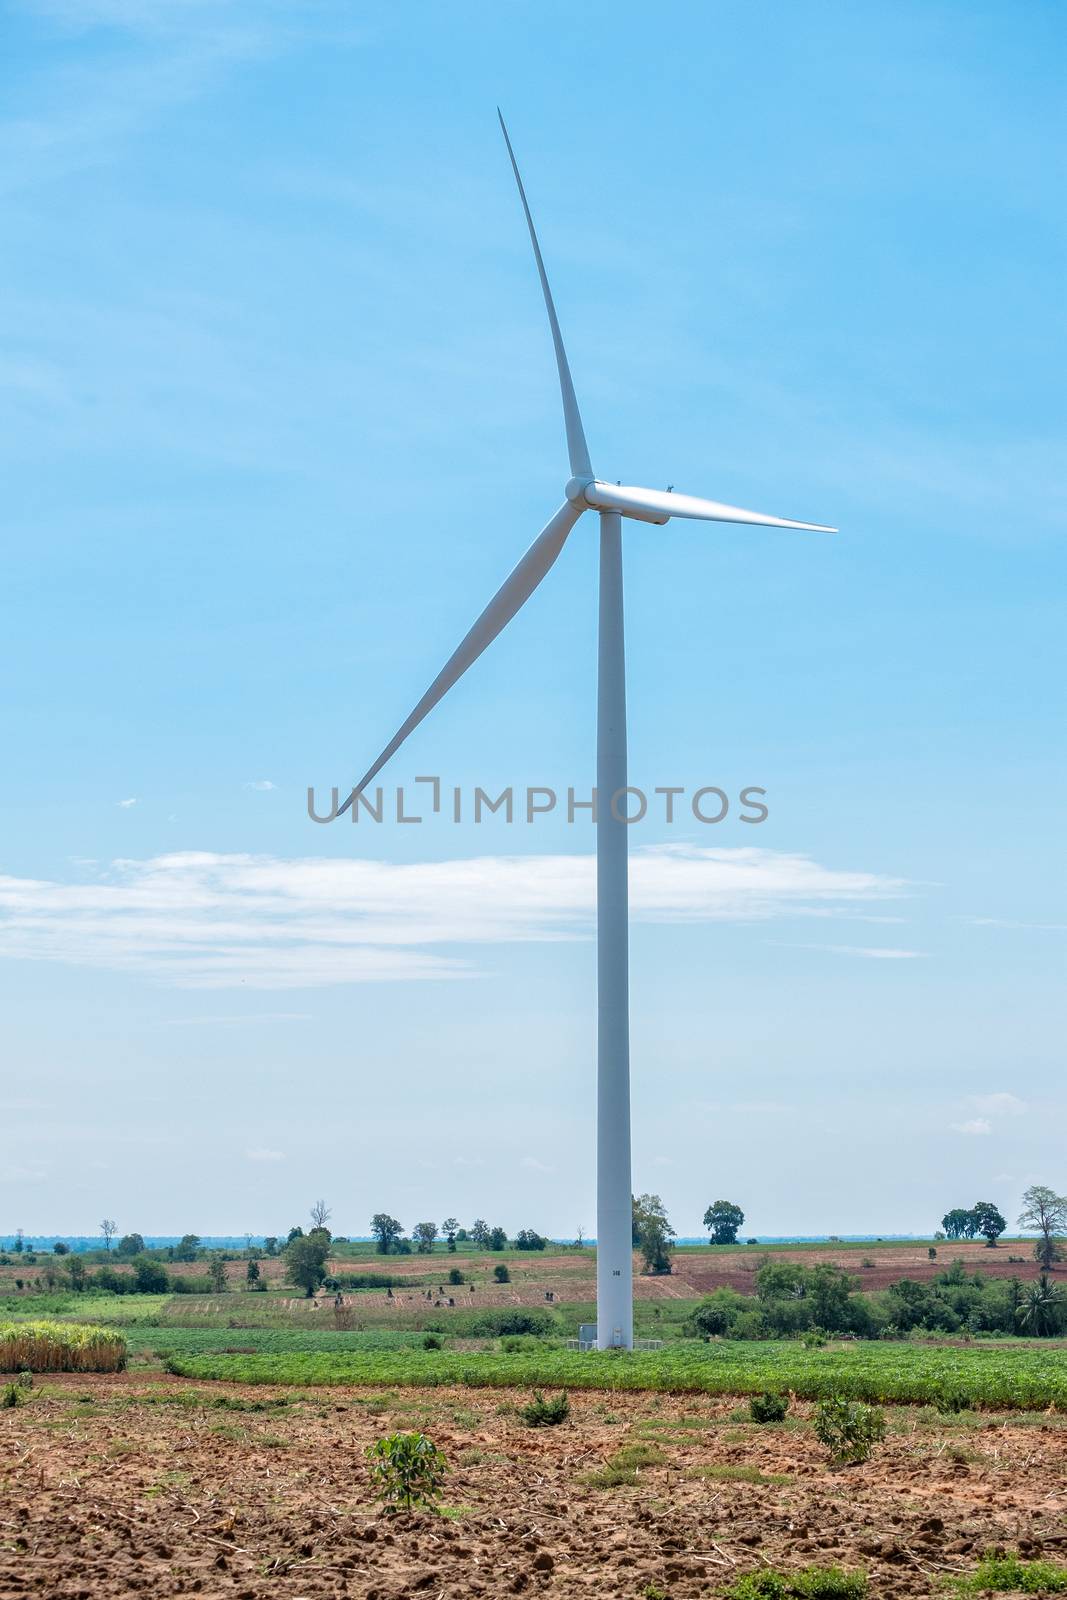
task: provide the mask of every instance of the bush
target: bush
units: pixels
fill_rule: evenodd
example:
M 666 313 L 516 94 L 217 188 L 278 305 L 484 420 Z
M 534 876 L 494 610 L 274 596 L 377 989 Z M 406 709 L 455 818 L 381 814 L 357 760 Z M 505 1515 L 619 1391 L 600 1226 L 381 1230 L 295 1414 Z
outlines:
M 1067 1592 L 1067 1567 L 1047 1560 L 1024 1560 L 1013 1554 L 1000 1554 L 993 1551 L 986 1554 L 975 1572 L 956 1583 L 957 1593 L 986 1593 L 990 1592 L 1034 1594 L 1044 1595 Z
M 419 1506 L 432 1507 L 439 1496 L 447 1468 L 446 1458 L 428 1437 L 419 1433 L 395 1433 L 379 1440 L 366 1451 L 372 1479 L 376 1485 L 378 1497 L 388 1505 L 408 1509 Z
M 141 1256 L 132 1261 L 137 1292 L 143 1293 L 164 1294 L 170 1290 L 170 1278 L 163 1265 L 147 1256 Z
M 507 1265 L 502 1262 L 494 1266 L 493 1273 L 495 1281 L 502 1284 L 510 1282 L 510 1273 Z
M 448 1277 L 448 1281 L 450 1285 L 458 1286 L 463 1284 L 465 1280 L 462 1270 L 457 1267 L 453 1267 L 449 1270 Z
M 427 1333 L 422 1340 L 422 1348 L 426 1350 L 441 1350 L 443 1347 L 443 1342 L 440 1336 L 435 1333 Z
M 815 1413 L 814 1428 L 817 1438 L 826 1446 L 835 1465 L 852 1464 L 867 1460 L 871 1455 L 874 1445 L 884 1439 L 886 1428 L 885 1414 L 879 1408 L 857 1401 L 851 1401 L 839 1395 L 818 1402 Z
M 554 1426 L 565 1422 L 569 1415 L 569 1400 L 566 1390 L 562 1391 L 556 1397 L 546 1400 L 540 1391 L 535 1390 L 533 1400 L 520 1410 L 520 1415 L 527 1426 L 531 1427 Z
M 771 1393 L 765 1393 L 752 1396 L 749 1403 L 749 1412 L 753 1421 L 762 1424 L 783 1421 L 788 1410 L 789 1402 L 787 1396 Z
M 790 1600 L 794 1597 L 801 1597 L 805 1600 L 863 1600 L 867 1593 L 867 1575 L 862 1572 L 848 1573 L 837 1567 L 808 1567 L 792 1573 L 784 1573 L 770 1568 L 742 1577 L 725 1592 L 730 1600 Z
M 555 1331 L 555 1322 L 547 1313 L 535 1310 L 510 1309 L 483 1312 L 471 1322 L 470 1329 L 472 1337 L 498 1337 L 511 1334 L 522 1334 L 547 1335 Z
M 25 1392 L 16 1381 L 10 1381 L 5 1384 L 0 1392 L 0 1409 L 14 1408 L 23 1403 L 25 1399 Z

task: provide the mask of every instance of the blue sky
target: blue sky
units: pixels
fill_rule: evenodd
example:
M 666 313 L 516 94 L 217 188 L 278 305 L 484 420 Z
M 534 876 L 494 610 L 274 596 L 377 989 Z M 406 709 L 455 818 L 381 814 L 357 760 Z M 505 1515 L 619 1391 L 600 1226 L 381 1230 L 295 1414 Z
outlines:
M 1013 1214 L 1028 1182 L 1065 1189 L 1063 1064 L 1064 108 L 1062 7 L 948 4 L 378 5 L 53 0 L 5 8 L 0 466 L 4 492 L 5 804 L 0 890 L 0 994 L 7 1036 L 0 1230 L 83 1230 L 105 1212 L 142 1231 L 278 1231 L 322 1192 L 352 1233 L 384 1206 L 406 1223 L 451 1212 L 566 1234 L 593 1221 L 594 1028 L 588 825 L 311 824 L 304 790 L 351 783 L 374 757 L 561 498 L 566 462 L 551 345 L 494 105 L 504 106 L 540 231 L 597 472 L 841 526 L 837 539 L 681 523 L 625 527 L 631 770 L 635 784 L 766 788 L 770 815 L 760 827 L 651 819 L 633 830 L 634 1184 L 660 1192 L 683 1234 L 720 1195 L 742 1203 L 754 1232 L 919 1230 L 981 1196 Z M 538 595 L 395 759 L 390 783 L 590 786 L 595 714 L 595 518 L 583 519 Z

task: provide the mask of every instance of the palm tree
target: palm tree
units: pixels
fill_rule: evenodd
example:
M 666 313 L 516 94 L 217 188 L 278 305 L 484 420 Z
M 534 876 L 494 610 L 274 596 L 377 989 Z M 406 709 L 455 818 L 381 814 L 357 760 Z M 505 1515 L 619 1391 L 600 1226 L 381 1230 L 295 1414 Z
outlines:
M 1019 1323 L 1035 1335 L 1041 1337 L 1051 1336 L 1057 1331 L 1063 1299 L 1063 1293 L 1059 1286 L 1053 1284 L 1043 1272 L 1038 1282 L 1031 1284 L 1026 1291 L 1017 1314 Z

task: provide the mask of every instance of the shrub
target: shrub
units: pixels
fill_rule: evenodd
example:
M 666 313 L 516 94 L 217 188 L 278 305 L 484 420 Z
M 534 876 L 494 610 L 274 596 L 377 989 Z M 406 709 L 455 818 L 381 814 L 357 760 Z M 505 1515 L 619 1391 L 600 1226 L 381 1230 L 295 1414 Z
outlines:
M 25 1399 L 25 1392 L 17 1382 L 11 1381 L 4 1385 L 0 1393 L 0 1409 L 14 1408 L 23 1403 Z
M 59 1371 L 115 1371 L 125 1368 L 127 1355 L 126 1342 L 122 1335 L 99 1327 L 40 1321 L 0 1325 L 0 1371 L 54 1372 Z
M 788 1410 L 789 1402 L 787 1396 L 771 1393 L 752 1396 L 749 1403 L 749 1412 L 753 1421 L 761 1424 L 783 1421 Z
M 498 1263 L 493 1270 L 493 1275 L 496 1282 L 501 1284 L 510 1282 L 510 1273 L 506 1264 L 502 1263 Z
M 565 1389 L 553 1398 L 546 1400 L 540 1391 L 535 1390 L 532 1401 L 520 1410 L 520 1414 L 527 1427 L 555 1426 L 565 1422 L 569 1415 L 569 1399 Z
M 1067 1592 L 1067 1567 L 1045 1560 L 1024 1560 L 1013 1554 L 999 1555 L 995 1552 L 989 1552 L 984 1557 L 976 1571 L 956 1583 L 957 1593 L 1017 1592 L 1043 1595 Z
M 555 1322 L 547 1313 L 535 1310 L 510 1309 L 483 1312 L 473 1320 L 470 1326 L 471 1335 L 475 1337 L 497 1337 L 513 1334 L 547 1335 L 555 1331 Z
M 443 1342 L 440 1336 L 435 1333 L 427 1333 L 422 1340 L 422 1347 L 426 1350 L 441 1350 L 443 1347 Z
M 867 1460 L 871 1455 L 874 1445 L 884 1439 L 886 1428 L 885 1414 L 879 1408 L 857 1401 L 851 1401 L 839 1395 L 818 1402 L 816 1409 L 814 1427 L 817 1438 L 826 1446 L 835 1465 L 852 1464 Z
M 388 1505 L 410 1509 L 417 1506 L 432 1507 L 440 1494 L 447 1468 L 445 1456 L 428 1437 L 420 1433 L 395 1433 L 380 1439 L 366 1450 L 372 1479 L 376 1486 L 378 1497 Z
M 158 1262 L 147 1256 L 140 1256 L 132 1262 L 137 1293 L 166 1294 L 170 1288 L 170 1278 L 164 1267 Z
M 448 1277 L 448 1281 L 450 1285 L 458 1286 L 463 1284 L 465 1280 L 462 1270 L 457 1267 L 453 1267 L 449 1270 Z
M 867 1593 L 866 1573 L 860 1572 L 848 1573 L 837 1567 L 808 1567 L 792 1573 L 784 1573 L 774 1569 L 767 1569 L 742 1577 L 725 1592 L 730 1600 L 790 1600 L 794 1597 L 801 1597 L 805 1600 L 862 1600 Z

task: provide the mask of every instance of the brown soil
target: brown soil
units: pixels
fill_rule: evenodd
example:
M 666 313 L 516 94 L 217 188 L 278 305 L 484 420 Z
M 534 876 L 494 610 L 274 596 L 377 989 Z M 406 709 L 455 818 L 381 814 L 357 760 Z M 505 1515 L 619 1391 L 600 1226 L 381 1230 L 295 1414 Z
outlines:
M 180 1395 L 265 1401 L 283 1391 L 126 1375 L 52 1380 L 23 1407 L 0 1413 L 0 1596 L 77 1600 L 130 1594 L 271 1597 L 355 1596 L 367 1600 L 510 1595 L 641 1597 L 652 1584 L 673 1600 L 715 1595 L 741 1574 L 767 1565 L 839 1564 L 869 1571 L 871 1598 L 931 1596 L 946 1576 L 969 1569 L 989 1544 L 1067 1558 L 1067 1430 L 1055 1419 L 990 1419 L 977 1429 L 896 1411 L 889 1439 L 867 1465 L 832 1471 L 799 1406 L 789 1427 L 760 1428 L 731 1417 L 738 1403 L 649 1396 L 577 1395 L 565 1426 L 533 1431 L 520 1425 L 512 1396 L 457 1390 L 378 1392 L 357 1389 L 302 1392 L 289 1405 L 262 1413 L 174 1403 Z M 363 1453 L 367 1443 L 396 1428 L 424 1430 L 443 1448 L 451 1465 L 444 1502 L 451 1515 L 389 1514 L 374 1503 Z M 584 1480 L 627 1441 L 659 1439 L 664 1462 L 641 1470 L 633 1486 L 598 1489 Z M 749 1468 L 787 1481 L 745 1483 L 714 1476 L 719 1467 Z M 685 1418 L 708 1426 L 651 1427 Z

